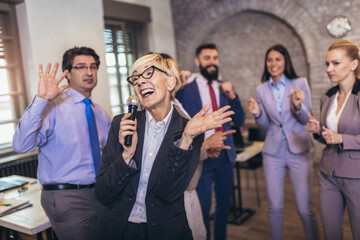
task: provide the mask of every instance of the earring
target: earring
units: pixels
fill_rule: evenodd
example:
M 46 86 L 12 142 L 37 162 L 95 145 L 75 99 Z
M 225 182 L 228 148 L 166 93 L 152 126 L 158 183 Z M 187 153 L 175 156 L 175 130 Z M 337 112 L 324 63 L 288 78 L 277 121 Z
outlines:
M 166 88 L 169 90 L 167 91 L 171 91 L 171 88 L 170 87 Z

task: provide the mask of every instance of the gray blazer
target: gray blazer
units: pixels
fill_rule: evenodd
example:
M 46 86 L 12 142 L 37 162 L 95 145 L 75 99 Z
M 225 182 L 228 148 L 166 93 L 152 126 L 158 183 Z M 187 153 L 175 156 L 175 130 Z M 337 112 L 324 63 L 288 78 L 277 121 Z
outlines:
M 360 178 L 360 102 L 359 98 L 360 94 L 360 80 L 357 79 L 354 85 L 351 93 L 339 121 L 338 128 L 338 133 L 342 134 L 343 140 L 343 144 L 335 144 L 331 145 L 327 144 L 323 152 L 319 170 L 331 177 L 335 172 L 337 177 L 352 178 Z M 332 103 L 333 102 L 339 87 L 335 86 L 328 91 L 321 99 L 321 107 L 320 124 L 326 127 L 326 119 Z M 325 140 L 319 135 L 314 135 L 316 139 L 325 144 L 326 144 Z
M 285 88 L 281 112 L 281 117 L 278 112 L 273 94 L 268 80 L 257 88 L 257 100 L 261 109 L 261 114 L 259 118 L 255 119 L 260 128 L 268 129 L 263 149 L 263 153 L 275 155 L 280 147 L 282 132 L 285 134 L 291 152 L 297 154 L 308 151 L 312 145 L 306 129 L 306 124 L 311 107 L 311 99 L 309 87 L 305 78 L 298 78 L 296 79 L 288 80 Z M 291 98 L 292 91 L 295 87 L 299 87 L 305 94 L 305 98 L 299 111 L 295 111 Z

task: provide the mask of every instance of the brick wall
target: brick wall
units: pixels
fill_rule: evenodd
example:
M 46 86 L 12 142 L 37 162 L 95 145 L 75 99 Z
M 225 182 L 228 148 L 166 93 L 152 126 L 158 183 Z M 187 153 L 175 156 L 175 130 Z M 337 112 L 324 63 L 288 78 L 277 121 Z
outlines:
M 307 78 L 311 87 L 313 112 L 315 117 L 319 117 L 320 97 L 331 85 L 326 74 L 324 65 L 327 48 L 335 39 L 328 34 L 326 28 L 327 23 L 334 15 L 344 15 L 350 18 L 353 29 L 345 38 L 360 43 L 360 29 L 357 25 L 360 21 L 360 0 L 354 0 L 212 0 L 171 0 L 175 32 L 178 60 L 183 68 L 197 71 L 193 62 L 195 48 L 200 44 L 206 42 L 213 42 L 218 45 L 220 57 L 220 73 L 223 80 L 228 80 L 232 82 L 241 98 L 242 103 L 245 108 L 247 100 L 250 96 L 255 96 L 255 88 L 259 84 L 264 65 L 264 55 L 267 48 L 276 43 L 283 43 L 289 50 L 298 74 Z M 251 115 L 247 113 L 247 119 L 251 120 Z

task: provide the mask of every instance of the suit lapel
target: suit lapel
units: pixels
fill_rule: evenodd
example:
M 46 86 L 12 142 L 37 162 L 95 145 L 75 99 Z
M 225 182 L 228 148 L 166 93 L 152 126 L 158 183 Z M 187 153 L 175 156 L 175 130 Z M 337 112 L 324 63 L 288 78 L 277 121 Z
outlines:
M 138 168 L 138 169 L 142 167 L 142 156 L 144 141 L 145 128 L 146 118 L 145 110 L 138 112 L 137 117 L 138 124 L 137 125 L 138 142 L 136 150 L 134 155 L 134 159 Z M 132 187 L 134 190 L 135 194 L 136 194 L 138 186 L 139 181 L 131 181 L 132 185 Z M 138 178 L 140 178 L 140 173 L 139 171 Z
M 337 94 L 333 94 L 332 96 L 327 98 L 324 102 L 322 108 L 323 110 L 321 112 L 321 121 L 322 125 L 326 127 L 326 118 L 328 114 L 330 106 L 331 106 L 332 102 L 333 102 L 336 95 Z
M 219 108 L 221 108 L 225 106 L 226 98 L 225 93 L 224 95 L 223 91 L 221 87 L 219 87 L 219 104 L 220 102 Z
M 291 90 L 294 88 L 291 80 L 287 80 L 286 83 L 286 85 L 284 91 L 281 108 L 281 120 L 282 118 L 283 122 L 286 122 L 286 117 L 290 117 L 290 115 L 285 113 L 287 113 L 290 111 L 290 107 L 291 99 L 290 101 L 291 95 Z
M 339 133 L 343 133 L 346 132 L 346 128 L 349 126 L 350 122 L 353 118 L 354 113 L 357 108 L 356 106 L 359 97 L 356 95 L 350 94 L 349 98 L 345 106 L 344 105 L 344 109 L 339 121 L 338 127 L 338 131 Z
M 158 178 L 158 176 L 162 171 L 163 168 L 167 166 L 166 162 L 168 161 L 168 155 L 172 146 L 175 135 L 181 137 L 181 135 L 183 131 L 183 120 L 179 114 L 176 110 L 177 109 L 173 109 L 173 111 L 170 123 L 168 129 L 162 142 L 156 157 L 150 174 L 148 186 L 147 191 L 147 193 L 150 192 L 155 185 Z
M 281 122 L 281 118 L 278 112 L 278 108 L 277 110 L 275 99 L 270 85 L 270 81 L 267 81 L 266 86 L 266 88 L 264 94 L 264 100 L 263 104 L 266 106 L 264 108 L 268 110 L 266 111 L 268 114 L 273 116 L 277 121 Z
M 192 112 L 190 114 L 191 118 L 192 117 L 198 112 L 202 109 L 202 103 L 198 87 L 196 80 L 196 79 L 190 84 L 194 85 L 189 89 L 193 89 L 192 90 L 191 96 L 194 98 L 189 101 L 192 103 L 188 103 L 192 106 Z

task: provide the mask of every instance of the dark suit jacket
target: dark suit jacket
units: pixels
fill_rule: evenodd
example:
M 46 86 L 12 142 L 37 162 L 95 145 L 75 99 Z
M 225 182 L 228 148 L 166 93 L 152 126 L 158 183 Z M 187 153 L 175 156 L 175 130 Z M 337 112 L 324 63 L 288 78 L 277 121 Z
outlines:
M 202 109 L 203 103 L 202 103 L 196 80 L 194 81 L 185 86 L 185 87 L 177 92 L 176 97 L 182 104 L 184 108 L 189 114 L 192 117 Z M 230 105 L 235 114 L 231 116 L 233 121 L 236 126 L 242 126 L 245 120 L 245 115 L 238 96 L 233 100 L 229 100 L 220 88 L 220 108 L 225 106 Z M 226 150 L 228 158 L 231 163 L 236 158 L 236 154 L 234 146 L 234 141 L 232 136 L 228 135 L 225 141 L 225 145 L 231 146 L 231 150 Z M 223 130 L 226 131 L 231 129 L 231 125 L 230 122 L 223 124 Z
M 203 134 L 194 139 L 191 150 L 186 151 L 179 148 L 174 145 L 174 141 L 181 138 L 182 133 L 188 120 L 180 116 L 178 112 L 174 109 L 172 115 L 171 121 L 155 160 L 153 166 L 149 180 L 145 202 L 146 206 L 148 234 L 150 240 L 173 239 L 193 239 L 191 231 L 189 228 L 184 207 L 184 199 L 183 194 L 189 183 L 195 171 L 199 160 L 200 150 L 203 140 Z M 121 239 L 136 198 L 140 175 L 144 138 L 146 117 L 145 110 L 137 113 L 137 123 L 138 142 L 134 158 L 138 169 L 134 169 L 127 165 L 122 158 L 123 149 L 119 142 L 119 128 L 122 115 L 114 117 L 109 134 L 107 143 L 103 151 L 102 164 L 99 174 L 96 179 L 95 192 L 98 199 L 103 205 L 99 215 L 99 238 L 107 239 Z
M 343 144 L 333 144 L 331 145 L 327 144 L 323 152 L 319 170 L 328 176 L 332 176 L 335 169 L 336 176 L 347 178 L 360 178 L 360 102 L 359 98 L 360 94 L 360 80 L 357 79 L 354 85 L 351 93 L 339 121 L 338 128 L 338 133 L 342 134 L 343 140 Z M 332 103 L 340 87 L 336 86 L 328 90 L 328 91 L 321 99 L 321 108 L 320 125 L 326 127 L 326 119 Z M 321 137 L 315 134 L 316 139 L 325 144 L 325 140 Z

